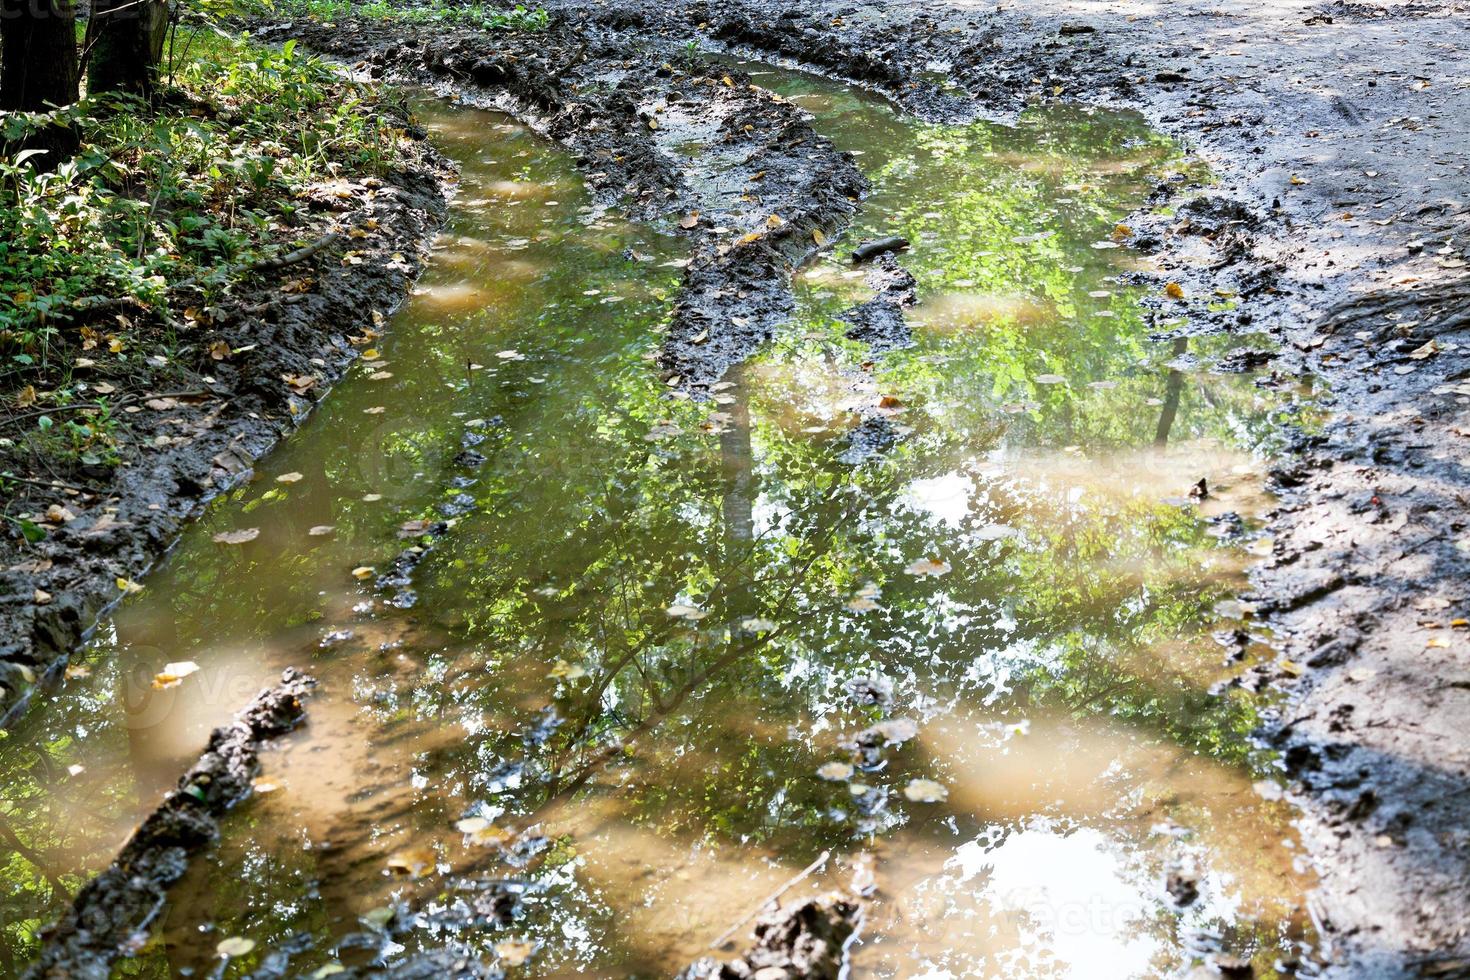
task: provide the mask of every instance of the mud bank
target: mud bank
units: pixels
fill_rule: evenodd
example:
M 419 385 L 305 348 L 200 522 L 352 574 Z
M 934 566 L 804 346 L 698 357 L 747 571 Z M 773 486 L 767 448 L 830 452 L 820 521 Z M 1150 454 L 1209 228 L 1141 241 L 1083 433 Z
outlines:
M 1024 105 L 1061 100 L 1130 106 L 1201 151 L 1222 179 L 1210 204 L 1137 228 L 1184 291 L 1184 300 L 1159 310 L 1189 318 L 1184 333 L 1252 324 L 1287 341 L 1276 372 L 1288 380 L 1310 370 L 1330 393 L 1337 415 L 1324 436 L 1300 442 L 1296 458 L 1273 474 L 1281 498 L 1273 555 L 1255 571 L 1259 618 L 1277 635 L 1280 669 L 1257 682 L 1288 688 L 1291 704 L 1267 735 L 1283 750 L 1321 886 L 1314 907 L 1335 976 L 1463 976 L 1470 958 L 1470 916 L 1460 896 L 1470 868 L 1470 757 L 1462 735 L 1470 726 L 1470 645 L 1462 628 L 1470 557 L 1463 545 L 1466 466 L 1465 315 L 1466 133 L 1470 94 L 1463 84 L 1469 50 L 1463 3 L 1319 4 L 1008 4 L 997 10 L 874 3 L 586 4 L 565 1 L 557 9 L 636 35 L 774 54 L 864 84 L 925 117 L 1008 116 Z M 1240 298 L 1228 312 L 1208 308 L 1220 293 Z
M 48 931 L 43 956 L 25 975 L 32 978 L 107 978 L 115 960 L 127 954 L 136 936 L 146 930 L 163 905 L 169 887 L 184 874 L 190 855 L 219 839 L 219 818 L 252 793 L 252 782 L 260 770 L 259 755 L 264 742 L 293 730 L 305 717 L 303 702 L 315 684 L 310 677 L 288 669 L 277 686 L 261 691 L 230 725 L 216 729 L 200 759 L 181 777 L 179 785 L 142 824 L 111 865 L 79 891 L 70 913 Z
M 300 233 L 313 244 L 247 271 L 212 311 L 212 333 L 235 352 L 228 360 L 206 361 L 195 389 L 158 393 L 145 404 L 125 407 L 133 435 L 107 489 L 63 498 L 71 516 L 35 544 L 6 540 L 0 547 L 0 724 L 9 724 L 24 711 L 34 691 L 58 680 L 67 658 L 125 593 L 175 542 L 183 527 L 219 494 L 251 476 L 252 463 L 305 420 L 403 297 L 422 265 L 430 241 L 443 219 L 450 167 L 420 138 L 406 147 L 386 178 L 337 179 L 317 185 L 302 204 L 310 217 Z
M 261 32 L 268 39 L 294 38 L 320 52 L 346 60 L 372 76 L 428 83 L 467 102 L 504 109 L 574 152 L 600 202 L 620 201 L 636 219 L 664 221 L 690 239 L 690 255 L 660 356 L 667 386 L 698 396 L 771 337 L 793 308 L 789 277 L 793 268 L 845 228 L 868 185 L 848 155 L 812 130 L 802 110 L 751 84 L 748 76 L 668 47 L 645 48 L 621 32 L 574 18 L 559 18 L 545 30 L 527 35 L 422 28 L 360 20 L 323 24 L 301 22 L 272 26 Z

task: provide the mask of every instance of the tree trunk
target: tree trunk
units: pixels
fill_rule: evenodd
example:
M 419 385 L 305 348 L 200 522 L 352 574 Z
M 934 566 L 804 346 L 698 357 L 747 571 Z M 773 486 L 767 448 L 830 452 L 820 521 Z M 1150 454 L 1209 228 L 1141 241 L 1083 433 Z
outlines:
M 88 93 L 115 92 L 128 93 L 148 98 L 152 95 L 168 26 L 169 12 L 166 0 L 94 0 L 93 13 L 88 32 L 92 48 L 88 63 Z
M 78 75 L 74 10 L 71 0 L 0 0 L 0 111 L 41 112 L 74 104 L 78 94 Z M 76 148 L 76 134 L 65 126 L 48 126 L 25 139 L 19 146 L 7 145 L 2 148 L 10 154 L 29 147 L 52 151 L 38 163 L 49 168 L 69 156 Z

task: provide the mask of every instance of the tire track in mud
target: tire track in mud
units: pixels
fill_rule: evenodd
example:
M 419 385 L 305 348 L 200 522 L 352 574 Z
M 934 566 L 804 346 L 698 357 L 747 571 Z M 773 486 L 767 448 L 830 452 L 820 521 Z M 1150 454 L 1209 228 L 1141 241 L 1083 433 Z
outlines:
M 629 58 L 628 38 L 612 30 L 559 20 L 535 34 L 490 34 L 475 30 L 430 31 L 407 25 L 344 20 L 334 24 L 292 23 L 266 27 L 261 36 L 275 41 L 290 38 L 374 76 L 425 83 L 466 102 L 501 109 L 572 150 L 599 205 L 621 204 L 637 219 L 664 224 L 690 241 L 691 251 L 658 359 L 669 388 L 703 398 L 729 367 L 752 355 L 794 311 L 791 272 L 848 226 L 869 186 L 851 156 L 812 129 L 804 110 L 754 85 L 744 73 L 656 47 Z

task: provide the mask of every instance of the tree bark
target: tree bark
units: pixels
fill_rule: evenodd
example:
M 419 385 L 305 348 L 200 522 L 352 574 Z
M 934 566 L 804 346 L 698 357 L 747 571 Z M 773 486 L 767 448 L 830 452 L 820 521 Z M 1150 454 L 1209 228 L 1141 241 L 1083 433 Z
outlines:
M 0 111 L 43 112 L 73 104 L 78 96 L 78 70 L 75 31 L 75 12 L 71 0 L 0 0 Z M 46 127 L 23 140 L 19 146 L 7 145 L 2 148 L 9 153 L 28 148 L 51 150 L 39 163 L 49 167 L 70 156 L 77 146 L 76 135 L 69 127 L 54 125 Z
M 119 92 L 151 98 L 168 28 L 169 12 L 166 0 L 95 0 L 88 33 L 92 47 L 88 63 L 88 93 Z

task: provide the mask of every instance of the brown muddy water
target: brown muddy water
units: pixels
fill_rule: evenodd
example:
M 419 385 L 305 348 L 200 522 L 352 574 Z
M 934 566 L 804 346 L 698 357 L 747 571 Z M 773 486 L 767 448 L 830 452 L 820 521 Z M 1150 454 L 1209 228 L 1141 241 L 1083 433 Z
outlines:
M 1221 952 L 1250 959 L 1260 977 L 1314 969 L 1305 891 L 1312 885 L 1276 787 L 1277 761 L 1248 738 L 1267 702 L 1231 680 L 1273 655 L 1240 600 L 1245 566 L 1261 551 L 1262 469 L 1283 423 L 1316 424 L 1304 388 L 1215 369 L 1233 349 L 1262 339 L 1149 340 L 1170 326 L 1127 280 L 1149 263 L 1110 236 L 1158 182 L 1202 180 L 1201 171 L 1133 117 L 1059 109 L 1025 114 L 1016 125 L 920 126 L 835 83 L 757 66 L 758 81 L 803 104 L 840 147 L 855 150 L 876 188 L 853 236 L 904 233 L 921 290 L 914 347 L 877 358 L 845 337 L 836 313 L 870 295 L 841 248 L 798 274 L 799 316 L 708 405 L 670 399 L 650 362 L 679 277 L 680 241 L 592 207 L 568 156 L 503 116 L 426 101 L 422 118 L 464 170 L 457 206 L 428 274 L 368 360 L 253 480 L 219 502 L 71 668 L 65 688 L 0 743 L 0 827 L 9 841 L 0 891 L 0 968 L 11 975 L 35 953 L 38 932 L 171 785 L 216 725 L 289 664 L 322 680 L 305 728 L 269 752 L 257 794 L 228 818 L 221 848 L 197 862 L 118 976 L 245 975 L 271 950 L 292 949 L 291 975 L 321 975 L 448 946 L 525 976 L 671 976 L 824 849 L 832 860 L 791 895 L 849 886 L 870 895 L 851 966 L 858 977 L 1173 977 Z M 382 587 L 401 549 L 431 545 L 407 583 Z M 153 676 L 174 660 L 200 665 L 176 687 L 154 690 Z M 253 939 L 255 950 L 224 965 L 215 951 L 224 937 Z M 217 532 L 260 528 L 245 545 L 215 544 Z M 421 540 L 413 523 L 448 516 L 452 526 Z

